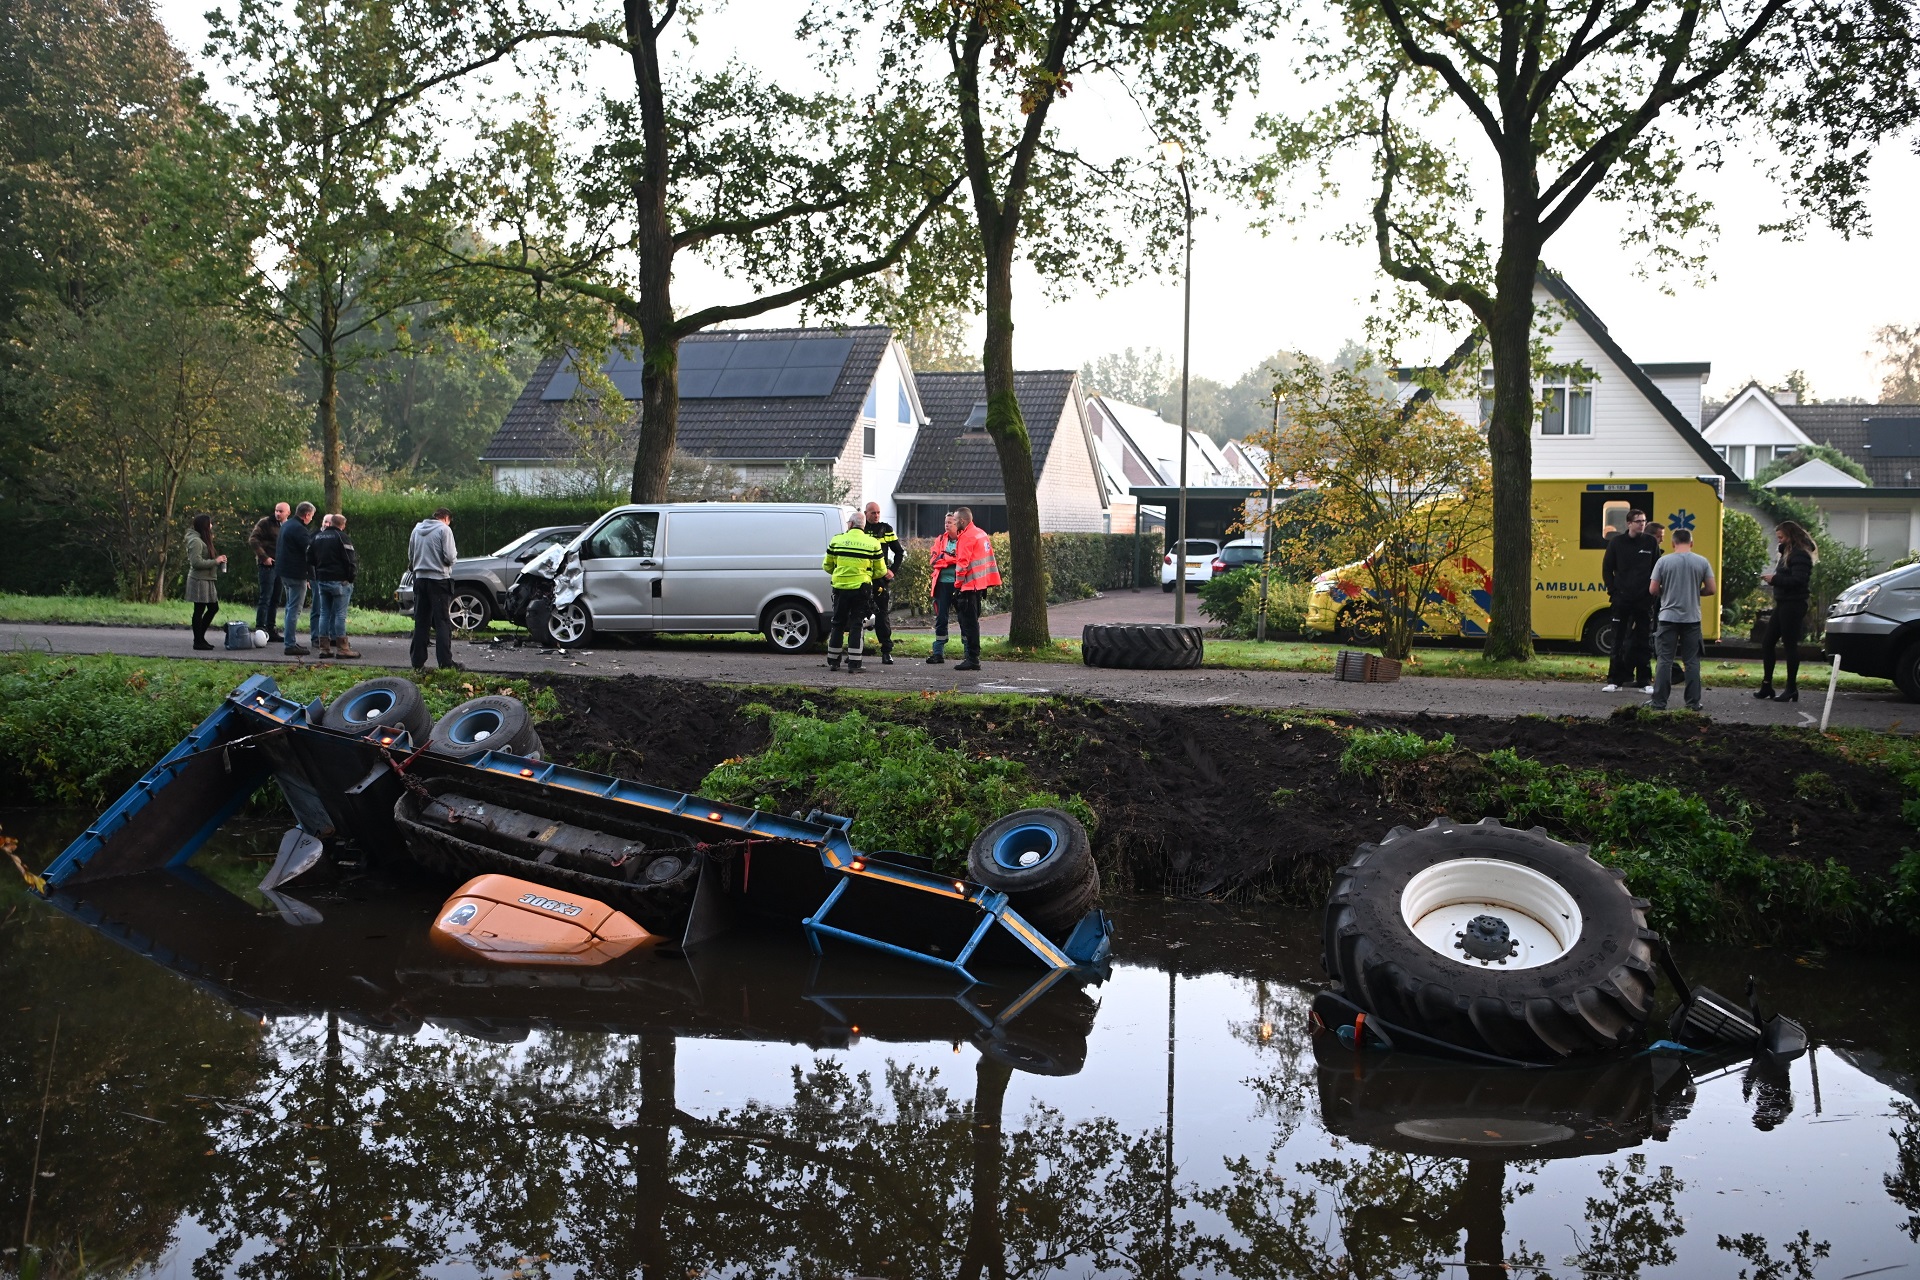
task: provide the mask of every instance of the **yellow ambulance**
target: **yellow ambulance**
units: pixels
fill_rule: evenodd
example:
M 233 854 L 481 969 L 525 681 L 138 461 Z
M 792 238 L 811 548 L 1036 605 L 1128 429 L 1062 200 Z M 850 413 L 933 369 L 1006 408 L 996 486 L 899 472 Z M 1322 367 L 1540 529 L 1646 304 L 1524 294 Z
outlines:
M 1535 558 L 1532 622 L 1536 639 L 1581 641 L 1589 650 L 1604 656 L 1610 652 L 1609 600 L 1600 575 L 1607 538 L 1624 530 L 1629 510 L 1640 509 L 1666 528 L 1662 551 L 1672 550 L 1672 531 L 1684 527 L 1693 533 L 1693 550 L 1710 560 L 1717 581 L 1721 574 L 1724 485 L 1720 476 L 1708 475 L 1634 480 L 1543 479 L 1533 482 L 1534 506 L 1544 551 Z M 1476 583 L 1465 593 L 1450 591 L 1451 601 L 1439 600 L 1419 629 L 1424 635 L 1485 637 L 1492 587 L 1490 545 L 1468 548 L 1449 580 Z M 1352 605 L 1371 590 L 1371 577 L 1362 561 L 1325 571 L 1313 579 L 1305 626 L 1308 632 L 1342 637 L 1358 633 Z M 1710 599 L 1701 609 L 1703 638 L 1716 641 L 1720 635 L 1719 601 Z

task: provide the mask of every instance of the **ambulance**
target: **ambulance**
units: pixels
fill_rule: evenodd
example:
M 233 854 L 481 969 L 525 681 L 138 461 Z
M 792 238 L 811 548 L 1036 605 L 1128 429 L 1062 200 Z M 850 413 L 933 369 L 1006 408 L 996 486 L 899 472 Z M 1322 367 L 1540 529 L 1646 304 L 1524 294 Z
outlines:
M 1666 528 L 1662 551 L 1671 551 L 1673 530 L 1684 528 L 1693 532 L 1693 550 L 1709 559 L 1717 582 L 1721 575 L 1724 480 L 1715 474 L 1698 476 L 1620 480 L 1542 479 L 1533 483 L 1534 511 L 1541 537 L 1534 568 L 1532 623 L 1535 639 L 1579 641 L 1592 652 L 1605 656 L 1612 651 L 1609 600 L 1600 574 L 1607 538 L 1624 530 L 1629 511 L 1639 508 Z M 1469 584 L 1467 590 L 1448 589 L 1449 601 L 1436 596 L 1418 631 L 1426 636 L 1484 638 L 1488 632 L 1491 597 L 1491 543 L 1466 548 L 1448 582 Z M 1305 626 L 1308 633 L 1362 639 L 1360 613 L 1352 607 L 1372 590 L 1372 580 L 1364 561 L 1329 569 L 1313 578 Z M 1720 611 L 1715 600 L 1701 609 L 1703 639 L 1719 639 Z

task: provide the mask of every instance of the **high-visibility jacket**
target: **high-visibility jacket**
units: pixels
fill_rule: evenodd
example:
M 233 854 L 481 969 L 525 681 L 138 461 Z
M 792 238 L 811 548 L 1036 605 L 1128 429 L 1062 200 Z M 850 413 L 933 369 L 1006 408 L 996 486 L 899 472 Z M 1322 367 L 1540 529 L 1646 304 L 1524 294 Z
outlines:
M 990 537 L 976 524 L 971 524 L 958 532 L 958 547 L 954 560 L 956 572 L 954 588 L 956 592 L 981 591 L 1000 584 L 1001 580 Z
M 831 540 L 823 560 L 823 569 L 830 575 L 834 589 L 856 589 L 867 584 L 884 580 L 886 571 L 881 544 L 862 529 L 854 528 L 843 532 Z
M 950 542 L 954 544 L 957 551 L 958 534 L 950 536 L 943 531 L 933 542 L 930 552 L 930 572 L 929 579 L 930 597 L 937 595 L 937 589 L 940 584 L 942 570 L 952 569 L 957 562 L 956 556 L 949 554 L 947 548 Z

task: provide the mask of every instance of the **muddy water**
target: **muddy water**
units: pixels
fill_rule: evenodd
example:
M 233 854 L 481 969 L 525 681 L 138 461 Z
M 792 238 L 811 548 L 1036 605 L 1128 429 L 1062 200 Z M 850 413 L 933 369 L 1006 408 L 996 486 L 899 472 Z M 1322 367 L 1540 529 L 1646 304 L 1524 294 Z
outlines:
M 116 883 L 62 910 L 8 888 L 0 899 L 0 1241 L 36 1240 L 60 1263 L 161 1276 L 1470 1276 L 1834 1277 L 1920 1273 L 1920 1109 L 1911 1101 L 1920 972 L 1831 957 L 1729 951 L 1683 957 L 1724 991 L 1757 969 L 1768 999 L 1810 1020 L 1823 1044 L 1780 1076 L 1707 1060 L 1640 1059 L 1595 1070 L 1514 1075 L 1459 1070 L 1315 1044 L 1303 1016 L 1317 968 L 1317 923 L 1307 915 L 1124 903 L 1113 979 L 1093 989 L 958 991 L 879 958 L 838 955 L 819 965 L 796 940 L 778 939 L 541 978 L 473 966 L 433 950 L 422 936 L 436 891 L 362 880 L 301 888 L 279 903 L 251 892 L 278 831 L 242 828 L 222 837 L 191 874 Z M 86 816 L 0 816 L 40 863 Z

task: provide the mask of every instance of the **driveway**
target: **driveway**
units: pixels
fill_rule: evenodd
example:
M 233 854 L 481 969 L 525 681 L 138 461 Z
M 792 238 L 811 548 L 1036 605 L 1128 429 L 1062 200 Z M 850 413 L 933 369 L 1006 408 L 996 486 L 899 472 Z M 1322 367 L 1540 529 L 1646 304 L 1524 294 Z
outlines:
M 1447 715 L 1597 717 L 1644 699 L 1637 693 L 1604 694 L 1594 685 L 1563 681 L 1529 681 L 1415 676 L 1378 686 L 1340 682 L 1325 674 L 1204 669 L 1172 672 L 1113 671 L 1068 664 L 990 662 L 982 672 L 962 673 L 909 658 L 885 667 L 872 658 L 859 676 L 828 672 L 820 655 L 781 656 L 747 644 L 620 646 L 550 656 L 505 643 L 456 645 L 458 660 L 481 677 L 551 671 L 582 675 L 648 674 L 672 679 L 916 691 L 1053 694 L 1115 700 Z M 62 653 L 114 653 L 143 656 L 192 657 L 189 632 L 173 629 L 0 624 L 0 647 Z M 1716 720 L 1809 727 L 1817 724 L 1825 685 L 1822 671 L 1810 666 L 1801 703 L 1758 702 L 1747 690 L 1707 689 L 1706 712 Z M 1907 703 L 1888 685 L 1884 692 L 1842 692 L 1834 700 L 1833 724 L 1900 732 L 1920 731 L 1920 707 Z M 407 667 L 406 638 L 371 636 L 353 641 L 364 656 L 358 666 Z M 206 652 L 205 659 L 267 670 L 293 662 L 272 646 L 262 650 Z M 1118 608 L 1104 600 L 1057 606 L 1051 616 L 1092 607 Z M 1166 600 L 1158 591 L 1139 594 L 1161 604 Z M 1121 603 L 1133 607 L 1139 598 L 1127 593 Z

